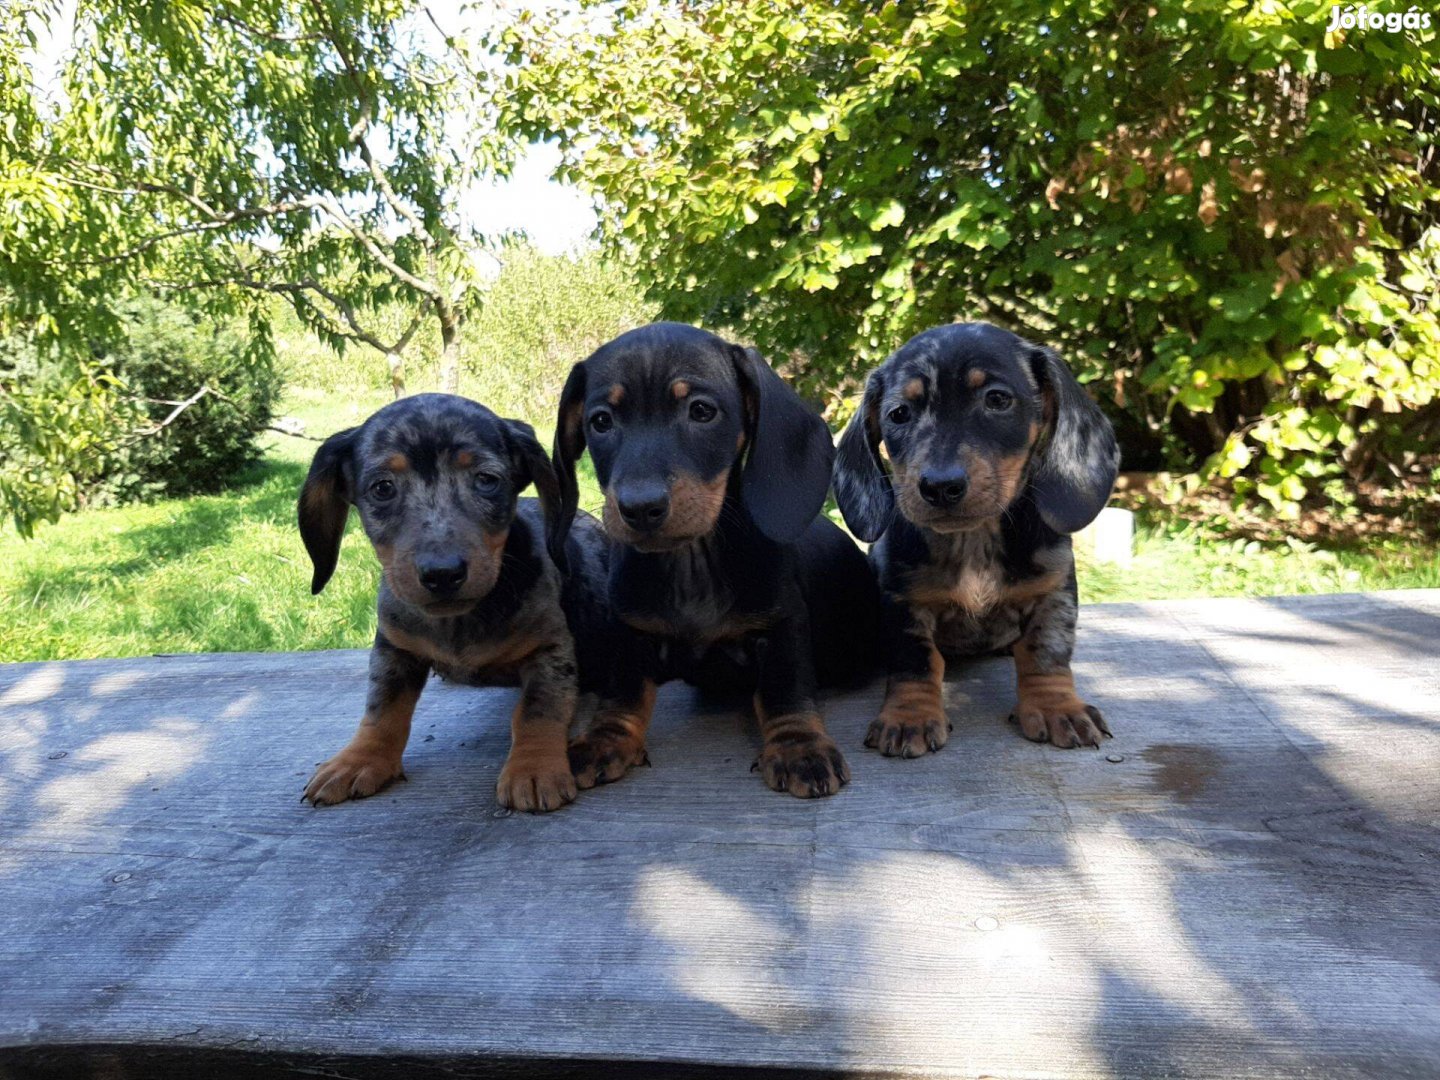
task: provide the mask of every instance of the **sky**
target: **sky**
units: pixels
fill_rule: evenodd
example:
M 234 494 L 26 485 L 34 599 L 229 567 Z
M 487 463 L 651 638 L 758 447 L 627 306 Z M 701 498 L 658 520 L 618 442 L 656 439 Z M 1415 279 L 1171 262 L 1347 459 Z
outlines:
M 475 187 L 461 198 L 461 209 L 466 218 L 483 233 L 492 234 L 508 230 L 523 230 L 537 249 L 549 254 L 559 254 L 573 251 L 590 243 L 589 235 L 597 223 L 591 201 L 574 187 L 552 180 L 551 175 L 560 158 L 559 149 L 552 144 L 538 144 L 529 149 L 510 179 Z

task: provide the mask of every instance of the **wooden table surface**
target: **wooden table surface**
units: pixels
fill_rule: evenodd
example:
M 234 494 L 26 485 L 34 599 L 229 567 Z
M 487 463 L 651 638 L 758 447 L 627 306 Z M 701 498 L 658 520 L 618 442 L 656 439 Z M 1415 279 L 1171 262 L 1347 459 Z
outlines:
M 1027 744 L 1004 719 L 1012 699 L 1008 660 L 952 668 L 946 690 L 955 733 L 944 751 L 918 760 L 886 760 L 860 746 L 883 685 L 827 703 L 830 728 L 851 759 L 855 780 L 838 797 L 807 802 L 769 792 L 748 768 L 757 747 L 754 725 L 674 684 L 661 691 L 648 767 L 549 816 L 508 815 L 492 801 L 515 692 L 430 685 L 418 709 L 404 783 L 370 800 L 317 810 L 297 801 L 311 767 L 346 741 L 363 703 L 364 652 L 224 655 L 0 666 L 0 1076 L 712 1076 L 752 1069 L 863 1076 L 1440 1076 L 1440 591 L 1108 605 L 1082 611 L 1076 670 L 1084 695 L 1103 707 L 1117 736 L 1097 752 Z

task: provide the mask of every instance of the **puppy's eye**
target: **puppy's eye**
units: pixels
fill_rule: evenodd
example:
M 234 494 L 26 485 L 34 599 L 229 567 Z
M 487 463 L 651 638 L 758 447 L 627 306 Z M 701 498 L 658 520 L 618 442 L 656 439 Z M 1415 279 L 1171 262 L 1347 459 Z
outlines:
M 475 475 L 475 486 L 483 493 L 491 493 L 495 491 L 499 488 L 502 479 L 496 474 L 488 472 L 482 472 Z
M 702 400 L 695 400 L 690 403 L 688 412 L 691 419 L 700 423 L 707 423 L 714 419 L 718 413 L 717 406 Z
M 910 406 L 901 404 L 890 410 L 887 416 L 892 423 L 903 424 L 909 421 L 912 415 Z
M 601 409 L 592 415 L 589 422 L 591 428 L 594 432 L 602 434 L 610 431 L 613 427 L 614 421 L 611 413 Z
M 1010 408 L 1014 401 L 1014 397 L 1010 392 L 998 388 L 989 390 L 985 395 L 984 400 L 986 408 L 992 411 L 1003 411 Z
M 384 502 L 394 498 L 397 493 L 396 483 L 389 479 L 380 479 L 371 484 L 368 490 L 371 497 L 377 501 Z

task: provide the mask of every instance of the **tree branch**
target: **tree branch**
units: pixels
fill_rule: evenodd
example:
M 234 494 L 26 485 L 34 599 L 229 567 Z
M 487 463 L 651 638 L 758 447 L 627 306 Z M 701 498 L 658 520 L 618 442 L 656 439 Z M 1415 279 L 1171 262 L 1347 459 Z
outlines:
M 121 441 L 120 445 L 130 445 L 145 438 L 153 437 L 171 424 L 186 411 L 208 395 L 224 398 L 226 396 L 203 384 L 196 393 L 183 401 L 173 403 L 175 407 L 163 420 L 138 430 L 127 439 Z
M 231 25 L 251 38 L 257 38 L 283 44 L 302 44 L 323 40 L 323 34 L 305 34 L 287 35 L 257 27 L 225 11 L 216 11 L 214 17 Z
M 330 216 L 360 243 L 376 262 L 398 279 L 437 303 L 445 303 L 444 294 L 439 287 L 416 276 L 396 262 L 382 251 L 368 232 L 345 213 L 334 200 L 323 196 L 313 196 L 306 200 Z
M 144 283 L 155 288 L 172 291 L 188 291 L 193 289 L 232 286 L 260 292 L 293 296 L 314 293 L 330 303 L 349 329 L 345 329 L 332 320 L 325 328 L 326 332 L 364 343 L 383 353 L 403 351 L 424 317 L 418 313 L 398 340 L 392 344 L 386 342 L 361 324 L 352 304 L 343 297 L 313 279 L 304 279 L 292 282 L 270 282 L 238 275 L 224 277 L 200 279 L 188 282 L 148 281 Z
M 212 215 L 206 221 L 193 223 L 150 236 L 131 248 L 109 255 L 80 260 L 76 264 L 82 266 L 110 265 L 130 260 L 170 239 L 219 230 L 242 221 L 259 220 L 310 209 L 304 201 L 275 203 L 258 207 L 249 207 L 227 212 L 207 211 Z M 160 190 L 171 193 L 171 189 L 163 189 L 150 185 L 143 185 L 127 190 L 110 189 L 62 174 L 58 178 L 63 182 L 120 195 L 131 195 Z

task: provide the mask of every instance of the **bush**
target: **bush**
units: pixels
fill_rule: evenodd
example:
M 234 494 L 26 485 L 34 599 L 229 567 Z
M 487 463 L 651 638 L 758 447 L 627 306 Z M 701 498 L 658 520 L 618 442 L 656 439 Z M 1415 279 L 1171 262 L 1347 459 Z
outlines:
M 119 332 L 84 356 L 37 349 L 32 338 L 20 332 L 0 341 L 0 508 L 22 535 L 29 535 L 35 523 L 84 506 L 217 491 L 258 456 L 256 437 L 269 423 L 282 386 L 263 338 L 245 334 L 239 324 L 213 322 L 184 309 L 147 299 L 122 304 Z M 207 392 L 181 408 L 203 388 Z
M 594 250 L 571 255 L 548 255 L 520 242 L 499 252 L 500 268 L 486 286 L 480 311 L 461 326 L 461 393 L 504 415 L 520 417 L 545 429 L 554 423 L 554 406 L 570 367 L 612 337 L 657 317 L 657 306 L 646 301 L 638 281 L 618 265 Z M 326 393 L 390 389 L 390 373 L 385 357 L 375 349 L 352 345 L 341 355 L 317 340 L 284 305 L 278 304 L 273 316 L 277 334 L 277 352 L 287 386 Z M 416 393 L 435 389 L 439 379 L 440 340 L 433 327 L 425 326 L 404 352 L 407 392 Z M 378 313 L 386 336 L 399 336 L 411 313 L 394 304 Z
M 116 343 L 100 352 L 99 362 L 116 379 L 130 408 L 130 431 L 118 439 L 90 481 L 87 502 L 110 502 L 214 492 L 222 488 L 258 457 L 257 436 L 270 422 L 283 385 L 267 350 L 250 347 L 239 323 L 214 323 L 187 310 L 149 299 L 132 301 L 123 311 L 124 333 Z M 208 391 L 188 405 L 181 406 L 203 390 Z
M 594 251 L 549 256 L 524 243 L 513 243 L 499 253 L 500 267 L 488 283 L 480 310 L 461 326 L 461 393 L 506 416 L 516 416 L 547 429 L 554 421 L 554 406 L 571 367 L 617 335 L 657 318 L 658 307 L 645 299 L 644 290 L 625 269 Z M 390 369 L 382 352 L 354 344 L 339 354 L 310 333 L 284 302 L 277 302 L 272 313 L 279 362 L 286 386 L 328 394 L 390 389 Z M 421 393 L 438 387 L 441 340 L 432 325 L 424 325 L 405 351 L 405 380 L 407 393 Z M 398 303 L 376 312 L 383 337 L 399 337 L 413 313 Z
M 1395 33 L 1327 32 L 1331 5 L 1313 0 L 1254 5 L 1213 0 L 1156 0 L 1146 5 L 1008 0 L 972 5 L 799 0 L 786 5 L 583 0 L 577 11 L 519 12 L 496 32 L 507 61 L 500 123 L 523 139 L 556 138 L 564 154 L 560 174 L 598 196 L 610 249 L 643 266 L 649 294 L 671 318 L 738 325 L 770 354 L 794 357 L 794 374 L 814 391 L 856 386 L 865 370 L 919 329 L 961 318 L 995 320 L 1060 348 L 1117 417 L 1132 462 L 1198 469 L 1290 517 L 1304 499 L 1378 478 L 1411 474 L 1440 429 L 1440 175 L 1436 169 L 1440 68 L 1433 61 L 1439 26 Z
M 547 256 L 526 245 L 511 245 L 500 254 L 502 268 L 487 290 L 482 311 L 462 331 L 463 361 L 462 389 L 501 414 L 518 416 L 545 428 L 553 424 L 555 404 L 571 367 L 614 336 L 655 319 L 658 307 L 646 301 L 635 279 L 595 251 L 575 255 Z
M 8 518 L 22 536 L 29 537 L 37 520 L 55 521 L 61 513 L 79 508 L 106 455 L 114 450 L 131 414 L 114 380 L 91 364 L 66 365 L 44 360 L 29 340 L 19 334 L 0 340 L 0 528 Z

